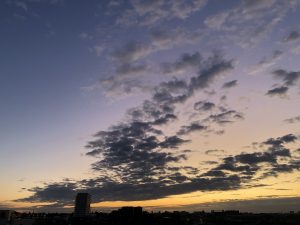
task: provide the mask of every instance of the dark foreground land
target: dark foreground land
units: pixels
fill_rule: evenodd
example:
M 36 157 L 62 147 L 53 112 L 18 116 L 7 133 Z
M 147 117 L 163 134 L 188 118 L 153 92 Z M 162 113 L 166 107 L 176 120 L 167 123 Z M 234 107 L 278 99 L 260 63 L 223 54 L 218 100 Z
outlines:
M 184 212 L 173 212 L 153 213 L 145 212 L 138 210 L 134 212 L 127 209 L 119 210 L 108 213 L 93 213 L 88 216 L 82 217 L 77 217 L 72 214 L 48 214 L 42 213 L 28 214 L 19 214 L 6 223 L 0 220 L 0 225 L 69 225 L 300 225 L 300 212 L 295 213 L 293 212 L 284 214 L 282 213 L 274 214 L 260 213 L 262 214 L 244 213 L 240 213 L 237 211 L 224 211 L 205 213 L 207 212 L 196 212 L 192 213 Z

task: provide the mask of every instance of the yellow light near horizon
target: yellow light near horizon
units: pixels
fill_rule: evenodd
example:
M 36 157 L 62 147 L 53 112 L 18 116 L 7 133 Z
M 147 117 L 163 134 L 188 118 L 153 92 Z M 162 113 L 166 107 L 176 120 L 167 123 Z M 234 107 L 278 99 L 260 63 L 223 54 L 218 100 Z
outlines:
M 247 188 L 236 190 L 223 191 L 203 192 L 198 191 L 193 193 L 171 196 L 164 198 L 154 200 L 136 201 L 109 201 L 93 204 L 92 203 L 92 207 L 97 208 L 111 208 L 127 206 L 135 206 L 165 208 L 174 208 L 183 206 L 187 205 L 208 203 L 228 201 L 241 200 L 249 200 L 267 198 L 271 197 L 276 198 L 276 196 L 281 197 L 296 197 L 300 196 L 300 192 L 299 188 L 300 184 L 300 180 L 296 181 L 298 182 L 289 183 L 289 180 L 294 180 L 299 173 L 296 172 L 294 173 L 280 176 L 276 178 L 275 177 L 271 177 L 265 180 L 264 180 L 263 184 L 267 186 Z

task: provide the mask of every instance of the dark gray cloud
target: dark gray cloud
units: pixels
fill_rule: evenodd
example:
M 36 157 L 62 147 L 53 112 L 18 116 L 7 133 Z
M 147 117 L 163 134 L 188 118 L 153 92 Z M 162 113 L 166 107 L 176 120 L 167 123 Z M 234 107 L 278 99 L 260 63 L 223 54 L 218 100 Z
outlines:
M 296 72 L 289 72 L 285 70 L 280 69 L 278 70 L 273 71 L 273 73 L 275 77 L 280 79 L 285 83 L 282 83 L 286 86 L 292 86 L 296 84 L 296 83 L 300 78 L 300 71 Z
M 210 165 L 215 165 L 219 163 L 217 161 L 213 161 L 209 160 L 210 161 L 205 161 L 202 163 Z
M 143 64 L 134 64 L 126 63 L 128 64 L 123 64 L 118 67 L 117 66 L 116 73 L 116 74 L 123 75 L 133 74 L 137 73 L 141 73 L 147 70 L 147 65 Z
M 208 59 L 205 63 L 206 67 L 200 71 L 198 76 L 194 77 L 191 78 L 191 82 L 190 82 L 192 90 L 196 90 L 205 88 L 209 86 L 219 75 L 223 73 L 233 69 L 233 62 L 232 60 L 228 61 L 224 61 L 222 55 L 215 53 L 212 57 L 208 58 Z
M 193 54 L 184 53 L 177 61 L 173 63 L 164 63 L 161 65 L 164 73 L 172 73 L 185 72 L 185 71 L 187 68 L 200 67 L 201 63 L 202 63 L 202 59 L 201 55 L 197 52 Z
M 285 144 L 297 141 L 299 138 L 292 134 L 288 134 L 277 138 L 272 138 L 268 139 L 260 144 L 261 148 L 265 146 L 267 149 L 261 152 L 246 153 L 242 153 L 234 156 L 225 157 L 222 163 L 211 169 L 213 171 L 217 170 L 226 171 L 239 174 L 240 177 L 245 180 L 250 180 L 256 177 L 256 179 L 263 179 L 269 176 L 275 176 L 280 173 L 291 172 L 295 170 L 300 170 L 300 161 L 293 159 L 290 149 L 289 149 L 284 146 Z M 283 159 L 286 161 L 284 163 L 280 162 L 279 159 Z
M 298 137 L 292 134 L 288 134 L 277 138 L 270 138 L 265 141 L 260 143 L 261 152 L 243 153 L 232 156 L 224 157 L 219 164 L 218 162 L 208 163 L 214 167 L 204 172 L 197 168 L 192 167 L 168 166 L 165 162 L 177 162 L 185 155 L 176 156 L 163 152 L 154 153 L 150 151 L 137 151 L 135 156 L 137 160 L 131 156 L 129 162 L 127 157 L 123 160 L 121 164 L 115 164 L 110 168 L 114 171 L 114 165 L 123 176 L 115 178 L 108 169 L 110 165 L 99 163 L 106 169 L 109 174 L 103 174 L 97 178 L 87 179 L 75 182 L 68 180 L 58 183 L 45 184 L 44 187 L 37 187 L 28 190 L 34 193 L 29 197 L 17 200 L 21 202 L 47 202 L 62 205 L 68 205 L 72 204 L 76 192 L 82 191 L 86 191 L 92 194 L 94 202 L 109 201 L 122 201 L 143 200 L 158 199 L 167 196 L 188 193 L 196 191 L 200 191 L 233 190 L 255 186 L 255 182 L 269 176 L 276 176 L 281 173 L 289 173 L 300 169 L 300 161 L 292 155 L 290 149 L 286 148 L 285 144 L 298 141 Z M 172 147 L 182 143 L 182 140 L 175 137 L 165 138 L 166 147 Z M 138 125 L 139 128 L 135 131 L 128 131 L 127 134 L 143 137 L 143 134 L 138 134 L 141 129 L 146 129 L 144 125 Z M 156 137 L 144 142 L 149 143 L 156 143 Z M 122 154 L 127 154 L 126 149 L 122 149 Z M 102 133 L 97 135 L 108 135 L 108 133 Z M 122 167 L 126 168 L 126 171 L 122 171 Z M 154 164 L 156 169 L 151 170 Z M 155 147 L 151 146 L 147 149 L 152 149 Z M 134 167 L 130 166 L 134 163 Z M 121 143 L 116 143 L 117 146 Z
M 292 31 L 285 37 L 283 41 L 285 42 L 289 42 L 294 41 L 300 38 L 300 32 L 295 30 L 293 31 Z
M 300 116 L 296 116 L 296 117 L 289 118 L 283 121 L 289 123 L 293 123 L 300 122 Z
M 188 134 L 192 132 L 199 131 L 203 131 L 207 129 L 207 127 L 200 124 L 198 123 L 200 122 L 192 122 L 190 125 L 182 126 L 178 132 L 177 131 L 177 135 L 184 135 Z
M 172 137 L 167 137 L 164 141 L 159 143 L 160 146 L 164 148 L 176 148 L 181 144 L 187 142 L 187 140 L 184 140 L 176 136 L 170 136 Z
M 220 170 L 211 170 L 203 174 L 203 176 L 218 177 L 226 177 L 226 173 Z
M 285 96 L 287 92 L 289 89 L 289 88 L 285 86 L 280 86 L 282 87 L 278 87 L 268 90 L 268 93 L 267 91 L 266 95 L 273 96 Z
M 112 59 L 118 63 L 124 64 L 133 62 L 145 57 L 151 53 L 153 49 L 148 45 L 143 43 L 137 42 L 129 42 L 129 43 L 114 51 L 111 56 L 112 56 Z
M 244 119 L 244 117 L 242 113 L 235 110 L 222 109 L 224 111 L 216 114 L 212 114 L 206 119 L 204 120 L 221 125 L 224 125 L 228 123 L 231 123 L 237 120 L 238 119 Z
M 216 107 L 217 106 L 213 103 L 208 101 L 200 101 L 195 103 L 194 104 L 194 109 L 198 111 L 210 111 Z
M 34 195 L 25 198 L 18 201 L 25 202 L 50 202 L 61 205 L 67 205 L 73 202 L 74 196 L 76 195 L 76 191 L 75 190 L 77 186 L 77 183 L 68 181 L 62 181 L 64 182 L 45 184 L 45 188 L 35 187 L 27 190 L 34 193 Z
M 227 82 L 223 84 L 222 88 L 226 89 L 234 87 L 237 85 L 237 80 L 234 80 Z
M 294 142 L 299 138 L 293 134 L 288 134 L 286 135 L 285 135 L 281 137 L 275 138 L 276 139 L 272 138 L 268 139 L 267 141 L 263 142 L 263 144 L 270 145 L 275 147 L 279 147 L 283 145 L 285 143 L 289 143 Z
M 285 96 L 287 93 L 290 87 L 295 85 L 300 78 L 300 71 L 295 72 L 295 71 L 288 72 L 288 71 L 281 69 L 273 71 L 273 73 L 274 77 L 278 79 L 282 82 L 281 86 L 270 89 L 266 94 L 270 96 L 277 96 L 275 95 L 281 96 Z
M 224 154 L 225 151 L 224 150 L 214 149 L 209 149 L 211 150 L 206 150 L 204 153 L 208 155 L 215 155 Z

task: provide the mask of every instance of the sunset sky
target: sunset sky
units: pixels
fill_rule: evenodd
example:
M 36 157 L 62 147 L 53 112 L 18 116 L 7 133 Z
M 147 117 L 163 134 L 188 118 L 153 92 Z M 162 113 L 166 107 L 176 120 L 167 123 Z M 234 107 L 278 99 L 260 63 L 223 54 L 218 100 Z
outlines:
M 127 205 L 142 206 L 149 210 L 186 210 L 237 209 L 256 212 L 282 212 L 300 209 L 300 0 L 91 0 L 0 0 L 0 9 L 0 209 L 6 208 L 55 212 L 71 211 L 76 192 L 89 192 L 92 196 L 94 210 L 106 210 Z

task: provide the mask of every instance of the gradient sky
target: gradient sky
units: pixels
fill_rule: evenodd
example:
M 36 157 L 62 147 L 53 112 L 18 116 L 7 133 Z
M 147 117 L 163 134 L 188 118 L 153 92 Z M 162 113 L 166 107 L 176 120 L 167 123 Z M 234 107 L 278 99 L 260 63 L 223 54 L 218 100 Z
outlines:
M 71 211 L 76 192 L 87 191 L 93 195 L 93 207 L 101 210 L 128 205 L 139 205 L 151 210 L 181 210 L 240 209 L 244 211 L 280 212 L 300 209 L 300 36 L 300 0 L 151 0 L 1 0 L 0 5 L 0 101 L 1 105 L 0 124 L 0 208 L 14 208 L 20 210 L 34 209 L 42 211 Z

